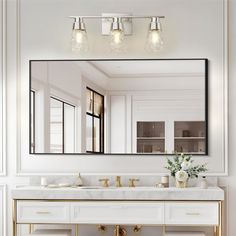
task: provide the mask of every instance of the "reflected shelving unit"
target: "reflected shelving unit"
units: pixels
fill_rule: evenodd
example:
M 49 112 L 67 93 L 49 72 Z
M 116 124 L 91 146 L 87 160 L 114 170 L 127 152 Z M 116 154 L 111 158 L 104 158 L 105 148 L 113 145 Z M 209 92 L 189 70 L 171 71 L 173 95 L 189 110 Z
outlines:
M 137 122 L 137 153 L 164 153 L 165 151 L 165 122 L 161 121 L 157 121 L 153 122 L 144 121 L 140 122 L 141 121 Z
M 176 153 L 197 154 L 206 154 L 206 142 L 205 121 L 172 121 L 167 122 L 161 121 L 137 121 L 136 126 L 137 130 L 136 141 L 136 149 L 137 153 L 143 154 L 147 153 L 148 154 L 171 154 Z
M 174 124 L 174 147 L 176 152 L 180 152 L 192 154 L 204 154 L 206 149 L 205 148 L 205 141 L 206 137 L 205 134 L 205 122 L 201 121 L 175 121 Z

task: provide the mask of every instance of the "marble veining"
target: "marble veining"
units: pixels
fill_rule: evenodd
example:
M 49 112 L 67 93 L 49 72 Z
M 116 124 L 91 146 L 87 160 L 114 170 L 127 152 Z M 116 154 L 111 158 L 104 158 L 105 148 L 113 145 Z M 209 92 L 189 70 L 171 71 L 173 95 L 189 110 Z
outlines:
M 12 199 L 54 199 L 89 200 L 207 200 L 211 201 L 214 200 L 224 200 L 224 192 L 221 188 L 217 187 L 210 187 L 207 189 L 202 189 L 198 187 L 191 187 L 183 189 L 171 187 L 169 188 L 143 187 L 129 188 L 130 187 L 114 188 L 101 188 L 93 187 L 87 188 L 81 187 L 75 188 L 71 187 L 63 188 L 50 188 L 38 186 L 16 186 L 12 191 Z

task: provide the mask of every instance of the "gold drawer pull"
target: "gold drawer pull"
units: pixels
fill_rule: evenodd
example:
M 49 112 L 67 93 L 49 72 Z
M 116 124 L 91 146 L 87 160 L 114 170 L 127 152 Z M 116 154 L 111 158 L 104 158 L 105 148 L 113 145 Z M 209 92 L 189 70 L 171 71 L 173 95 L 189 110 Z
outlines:
M 36 212 L 36 214 L 51 214 L 51 212 L 45 211 L 40 211 Z
M 190 212 L 188 213 L 186 213 L 186 215 L 193 216 L 199 216 L 200 214 L 201 213 L 193 212 L 192 213 Z

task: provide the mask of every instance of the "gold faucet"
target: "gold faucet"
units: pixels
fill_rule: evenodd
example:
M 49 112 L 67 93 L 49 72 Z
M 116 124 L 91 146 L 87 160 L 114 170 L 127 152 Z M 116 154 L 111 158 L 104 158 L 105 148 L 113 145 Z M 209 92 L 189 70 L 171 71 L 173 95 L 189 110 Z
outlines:
M 115 183 L 116 187 L 122 187 L 121 180 L 121 176 L 116 176 L 116 185 Z
M 135 227 L 134 225 L 133 232 L 135 233 L 139 233 L 141 231 L 142 227 L 141 225 L 136 225 Z
M 104 225 L 98 225 L 97 227 L 98 231 L 102 232 L 106 232 L 107 231 L 107 227 Z
M 116 225 L 115 228 L 114 232 L 114 236 L 127 236 L 127 232 L 125 228 L 120 226 L 121 225 Z
M 109 187 L 109 179 L 107 178 L 102 178 L 104 179 L 99 179 L 99 182 L 102 182 L 102 186 L 105 187 Z
M 135 182 L 139 181 L 139 179 L 133 178 L 129 179 L 130 183 L 129 182 L 129 187 L 136 187 Z

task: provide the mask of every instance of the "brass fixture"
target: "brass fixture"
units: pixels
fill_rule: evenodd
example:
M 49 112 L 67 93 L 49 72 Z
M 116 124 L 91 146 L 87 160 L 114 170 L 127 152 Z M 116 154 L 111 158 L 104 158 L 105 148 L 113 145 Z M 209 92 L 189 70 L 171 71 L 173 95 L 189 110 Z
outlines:
M 78 236 L 79 234 L 79 225 L 77 223 L 75 226 L 75 236 Z
M 139 181 L 139 179 L 133 178 L 129 179 L 130 183 L 129 181 L 129 187 L 136 187 L 135 182 Z
M 17 200 L 13 200 L 12 205 L 12 222 L 13 230 L 12 228 L 13 236 L 17 236 Z
M 122 187 L 121 180 L 121 176 L 116 176 L 116 185 L 115 183 L 116 187 Z
M 105 187 L 109 187 L 109 179 L 107 178 L 102 178 L 104 179 L 99 179 L 99 182 L 102 182 L 102 186 Z
M 114 232 L 114 236 L 126 236 L 127 234 L 127 232 L 125 228 L 120 226 L 121 225 L 116 225 L 115 228 Z
M 98 231 L 102 232 L 102 233 L 107 231 L 107 227 L 104 225 L 98 225 L 97 227 Z
M 135 225 L 133 229 L 133 232 L 136 233 L 140 233 L 142 228 L 142 226 L 140 225 Z
M 29 234 L 32 234 L 34 231 L 34 225 L 33 224 L 29 224 Z

